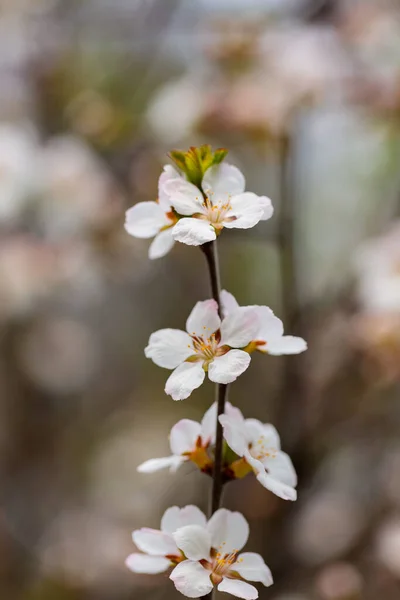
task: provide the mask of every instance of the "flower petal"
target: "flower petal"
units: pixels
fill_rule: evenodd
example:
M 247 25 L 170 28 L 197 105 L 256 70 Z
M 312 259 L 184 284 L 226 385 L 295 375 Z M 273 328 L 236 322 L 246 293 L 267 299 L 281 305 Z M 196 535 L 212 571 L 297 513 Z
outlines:
M 268 457 L 262 461 L 264 466 L 267 468 L 268 472 L 273 478 L 293 487 L 297 486 L 297 475 L 290 457 L 285 452 L 279 451 L 275 457 Z
M 193 505 L 187 505 L 186 507 L 180 508 L 176 506 L 168 508 L 163 515 L 161 522 L 161 530 L 168 533 L 173 533 L 180 528 L 189 525 L 198 525 L 202 527 L 206 527 L 207 520 L 202 511 L 197 507 Z
M 201 427 L 199 423 L 188 419 L 182 419 L 172 427 L 170 434 L 170 445 L 172 453 L 176 455 L 181 455 L 186 452 L 190 452 L 194 450 L 196 446 L 196 442 L 201 433 Z
M 266 348 L 267 353 L 277 356 L 282 355 L 297 354 L 303 352 L 307 349 L 307 344 L 305 340 L 301 337 L 289 336 L 281 336 L 283 337 L 274 340 L 269 343 Z
M 224 317 L 226 317 L 229 313 L 238 308 L 239 308 L 239 305 L 235 298 L 232 294 L 225 290 L 222 290 L 220 294 L 220 298 L 222 310 Z
M 216 358 L 209 364 L 208 371 L 209 379 L 214 382 L 225 384 L 230 383 L 236 380 L 238 376 L 242 374 L 249 366 L 251 359 L 249 354 L 241 350 L 229 350 L 225 355 Z
M 245 192 L 245 193 L 238 195 L 232 197 L 230 201 L 231 209 L 226 215 L 223 225 L 227 228 L 241 228 L 245 229 L 253 227 L 262 219 L 264 212 L 264 207 L 263 203 L 259 201 L 259 197 L 255 194 L 250 192 Z M 232 216 L 236 218 L 231 221 L 229 220 Z
M 170 560 L 162 556 L 149 556 L 145 554 L 134 553 L 129 555 L 125 561 L 125 565 L 133 572 L 135 573 L 156 574 L 164 572 L 171 566 Z
M 239 307 L 228 314 L 223 320 L 221 326 L 221 345 L 228 345 L 232 347 L 239 348 L 246 346 L 250 342 L 255 339 L 260 326 L 259 318 L 257 312 L 250 307 Z
M 215 230 L 207 220 L 194 218 L 181 218 L 172 230 L 172 235 L 175 241 L 178 241 L 187 245 L 197 246 L 216 239 L 216 235 Z
M 265 586 L 269 586 L 273 584 L 273 580 L 271 572 L 260 555 L 256 553 L 247 552 L 239 555 L 238 560 L 231 566 L 232 570 L 238 572 L 240 576 L 249 581 L 262 582 Z
M 151 473 L 156 472 L 165 468 L 170 468 L 171 472 L 176 472 L 180 465 L 188 459 L 187 457 L 177 456 L 171 456 L 167 457 L 150 459 L 144 462 L 137 467 L 137 471 L 143 473 Z
M 244 421 L 241 422 L 234 417 L 228 414 L 220 415 L 219 420 L 223 428 L 223 435 L 230 448 L 239 456 L 243 456 L 248 448 L 248 443 L 245 433 Z
M 198 525 L 188 525 L 178 529 L 178 530 L 173 533 L 173 537 L 177 546 L 189 560 L 210 560 L 211 540 L 211 535 L 207 529 Z
M 235 166 L 227 163 L 223 163 L 211 167 L 205 172 L 202 183 L 202 188 L 206 194 L 211 191 L 216 194 L 228 194 L 235 195 L 243 193 L 245 188 L 245 178 L 242 172 Z
M 211 535 L 211 539 L 212 547 L 222 552 L 229 553 L 240 550 L 247 542 L 249 534 L 249 526 L 246 520 L 242 514 L 238 512 L 233 512 L 223 508 L 216 511 L 208 522 L 207 528 Z
M 182 178 L 176 178 L 166 182 L 163 186 L 163 190 L 168 195 L 171 204 L 180 215 L 190 216 L 203 211 L 203 196 L 201 191 L 194 185 Z
M 265 196 L 259 196 L 259 200 L 263 208 L 263 214 L 261 220 L 265 221 L 271 218 L 274 212 L 274 209 L 272 205 L 271 199 Z
M 156 331 L 150 336 L 148 345 L 145 349 L 145 356 L 153 360 L 155 364 L 161 367 L 169 369 L 173 369 L 185 361 L 190 356 L 194 353 L 190 336 L 185 332 L 180 330 L 168 328 Z
M 297 499 L 297 493 L 293 486 L 296 484 L 289 484 L 276 478 L 270 471 L 272 462 L 276 461 L 279 466 L 279 458 L 271 459 L 268 463 L 268 473 L 264 465 L 266 458 L 262 462 L 251 456 L 249 452 L 245 452 L 245 456 L 246 460 L 253 469 L 255 471 L 257 479 L 264 487 L 283 499 L 293 501 Z M 284 479 L 289 478 L 291 475 L 293 478 L 293 473 L 289 474 L 289 470 L 282 469 Z M 277 465 L 276 469 L 276 477 L 280 477 Z M 279 456 L 285 453 L 279 453 L 278 456 Z
M 161 531 L 148 528 L 141 528 L 143 529 L 133 531 L 132 536 L 133 541 L 139 550 L 148 554 L 157 556 L 175 555 L 179 555 L 178 549 L 171 535 L 168 534 Z
M 172 236 L 172 229 L 168 228 L 158 233 L 151 244 L 149 248 L 149 258 L 152 260 L 165 256 L 172 248 L 175 242 Z
M 201 433 L 202 441 L 203 445 L 214 443 L 215 439 L 216 430 L 217 404 L 214 402 L 204 415 L 201 424 Z
M 161 174 L 159 178 L 158 185 L 158 200 L 160 205 L 166 213 L 171 210 L 171 205 L 169 196 L 164 189 L 166 182 L 175 179 L 181 178 L 181 176 L 175 168 L 171 165 L 165 165 Z
M 131 235 L 138 238 L 149 238 L 155 236 L 160 230 L 164 226 L 169 222 L 163 210 L 157 202 L 148 201 L 139 203 L 126 211 L 125 230 Z
M 259 346 L 258 349 L 268 351 L 269 345 L 272 341 L 281 338 L 284 330 L 282 321 L 274 315 L 273 311 L 268 306 L 250 306 L 256 313 L 260 323 L 260 327 L 257 333 L 256 340 L 266 342 L 266 346 Z
M 204 336 L 208 337 L 220 327 L 220 319 L 218 315 L 218 305 L 216 301 L 212 299 L 209 300 L 197 302 L 190 314 L 186 322 L 186 330 L 191 335 Z
M 258 598 L 258 590 L 252 585 L 244 581 L 236 579 L 229 579 L 224 577 L 220 583 L 217 588 L 219 592 L 225 592 L 245 600 L 254 600 Z
M 177 590 L 187 597 L 192 598 L 198 598 L 207 595 L 213 588 L 210 578 L 210 572 L 205 569 L 200 563 L 188 560 L 185 560 L 177 565 L 170 575 L 170 578 L 174 583 Z
M 205 377 L 205 373 L 201 362 L 190 363 L 190 362 L 183 363 L 175 369 L 166 382 L 165 390 L 166 394 L 171 395 L 174 400 L 183 400 L 190 396 L 191 392 L 199 387 L 203 382 Z
M 277 450 L 280 450 L 280 440 L 279 435 L 275 427 L 270 424 L 264 424 L 260 421 L 255 419 L 246 419 L 245 422 L 246 437 L 249 443 L 255 444 L 257 440 L 262 439 L 263 445 L 265 448 L 269 448 Z

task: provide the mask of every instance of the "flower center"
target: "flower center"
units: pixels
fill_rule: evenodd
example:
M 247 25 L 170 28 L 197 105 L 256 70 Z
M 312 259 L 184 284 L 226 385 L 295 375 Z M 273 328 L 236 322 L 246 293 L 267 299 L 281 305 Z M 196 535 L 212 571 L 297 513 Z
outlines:
M 191 335 L 193 347 L 195 352 L 198 357 L 205 361 L 210 361 L 214 359 L 219 353 L 219 332 L 215 332 L 208 337 L 206 334 L 201 335 L 197 335 L 194 331 L 192 335 Z
M 230 553 L 224 553 L 223 548 L 226 542 L 223 542 L 218 551 L 214 549 L 211 550 L 211 562 L 205 560 L 201 561 L 202 566 L 211 572 L 210 576 L 213 583 L 217 585 L 221 582 L 224 576 L 236 578 L 238 575 L 231 571 L 232 566 L 237 560 L 238 550 L 234 550 Z
M 208 221 L 213 225 L 215 229 L 223 229 L 223 221 L 227 220 L 226 217 L 227 213 L 231 210 L 230 195 L 228 195 L 226 202 L 220 201 L 213 203 L 211 197 L 211 192 L 206 198 L 203 203 L 204 208 L 207 210 L 205 215 Z M 233 220 L 235 217 L 229 217 L 228 220 Z
M 251 455 L 256 459 L 261 460 L 267 458 L 276 458 L 277 454 L 277 450 L 269 446 L 266 438 L 261 436 L 256 443 L 251 445 L 250 450 Z

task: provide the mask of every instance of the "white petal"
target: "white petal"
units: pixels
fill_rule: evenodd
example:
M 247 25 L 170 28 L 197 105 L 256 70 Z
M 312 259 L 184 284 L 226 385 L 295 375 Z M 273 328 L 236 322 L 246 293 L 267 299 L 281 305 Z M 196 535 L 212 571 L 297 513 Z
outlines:
M 285 452 L 279 451 L 275 457 L 268 457 L 262 461 L 268 472 L 273 478 L 293 487 L 297 486 L 297 475 L 290 457 Z
M 133 541 L 139 550 L 148 554 L 153 555 L 164 556 L 172 554 L 173 555 L 179 555 L 178 549 L 171 535 L 160 531 L 148 528 L 143 528 L 139 530 L 135 530 L 132 534 Z
M 204 336 L 208 337 L 220 327 L 220 319 L 218 315 L 218 305 L 216 301 L 212 299 L 209 300 L 197 302 L 190 314 L 186 322 L 186 330 L 191 335 Z
M 297 499 L 297 492 L 295 488 L 279 481 L 267 473 L 260 472 L 257 476 L 257 480 L 267 489 L 279 497 L 285 500 L 289 500 L 294 501 Z
M 166 382 L 165 390 L 166 394 L 171 395 L 174 400 L 183 400 L 190 396 L 191 392 L 199 387 L 203 382 L 205 377 L 205 373 L 202 367 L 202 363 L 198 362 L 192 363 L 187 362 L 183 363 L 175 369 Z
M 133 553 L 127 557 L 125 564 L 131 571 L 135 573 L 156 574 L 161 573 L 165 571 L 171 566 L 171 562 L 166 558 L 162 556 L 150 556 L 143 554 Z
M 210 560 L 211 540 L 211 535 L 207 529 L 198 525 L 188 525 L 178 529 L 178 530 L 173 533 L 173 537 L 178 548 L 183 552 L 185 556 L 191 560 Z
M 207 528 L 211 535 L 212 547 L 222 552 L 229 553 L 240 550 L 247 542 L 249 534 L 249 526 L 246 520 L 241 513 L 228 510 L 223 508 L 216 511 L 207 524 Z
M 220 415 L 219 420 L 223 428 L 223 435 L 230 448 L 239 456 L 243 456 L 248 448 L 248 444 L 245 433 L 244 423 L 239 421 L 233 416 L 226 414 Z
M 227 415 L 232 419 L 239 422 L 241 424 L 245 423 L 244 422 L 244 418 L 242 412 L 236 407 L 234 407 L 229 401 L 225 403 L 225 414 Z
M 199 598 L 208 594 L 213 588 L 210 578 L 210 572 L 205 569 L 200 563 L 188 560 L 185 560 L 177 565 L 170 575 L 170 578 L 174 583 L 177 590 L 187 597 L 192 598 Z
M 256 553 L 247 552 L 240 554 L 237 561 L 231 567 L 233 571 L 237 571 L 243 578 L 249 581 L 262 582 L 265 586 L 269 586 L 273 584 L 273 580 L 271 572 L 260 555 Z
M 216 165 L 208 169 L 205 174 L 202 183 L 202 187 L 205 192 L 211 191 L 217 194 L 224 193 L 234 195 L 243 193 L 245 188 L 245 178 L 241 171 L 233 165 L 226 163 L 221 163 L 220 165 Z
M 215 439 L 216 430 L 217 404 L 214 402 L 204 415 L 201 424 L 201 431 L 202 441 L 204 445 L 208 443 L 214 443 Z
M 180 215 L 190 216 L 203 211 L 203 201 L 204 201 L 202 193 L 197 187 L 182 178 L 178 179 L 173 179 L 167 182 L 163 185 L 163 189 L 169 197 L 171 204 Z
M 171 472 L 176 472 L 180 465 L 188 459 L 186 457 L 176 456 L 167 457 L 150 459 L 141 464 L 137 467 L 137 471 L 143 473 L 151 473 L 156 472 L 165 468 L 170 468 Z
M 268 354 L 279 356 L 277 355 L 282 355 L 297 354 L 303 352 L 307 349 L 307 344 L 303 338 L 291 336 L 281 336 L 283 337 L 274 340 L 267 344 L 266 350 Z
M 280 440 L 279 435 L 275 427 L 270 424 L 264 424 L 260 421 L 255 419 L 246 419 L 245 421 L 246 437 L 249 443 L 255 444 L 257 440 L 262 439 L 263 447 L 278 450 L 280 449 Z
M 242 599 L 247 600 L 254 600 L 258 598 L 258 592 L 256 588 L 252 585 L 244 581 L 236 579 L 229 579 L 225 577 L 217 587 L 218 591 L 228 593 Z
M 206 527 L 207 520 L 205 516 L 199 508 L 193 505 L 187 505 L 186 507 L 180 508 L 176 506 L 168 508 L 163 515 L 161 522 L 161 530 L 171 534 L 180 528 L 189 525 L 198 525 L 202 527 Z
M 172 236 L 172 227 L 158 233 L 151 244 L 149 248 L 149 258 L 152 260 L 165 256 L 172 248 L 174 244 L 174 240 Z
M 263 214 L 261 220 L 265 221 L 271 218 L 274 212 L 274 211 L 271 200 L 268 197 L 264 196 L 259 196 L 259 200 L 263 208 Z
M 225 317 L 231 312 L 236 309 L 240 307 L 234 296 L 230 293 L 225 290 L 222 290 L 220 296 L 221 306 L 222 308 L 222 312 Z
M 242 194 L 232 197 L 230 201 L 231 209 L 226 215 L 223 225 L 227 228 L 241 228 L 245 229 L 253 227 L 262 219 L 264 212 L 264 207 L 262 201 L 261 204 L 257 195 L 249 192 L 247 192 Z M 233 216 L 236 218 L 232 221 L 226 220 Z
M 194 354 L 191 337 L 186 332 L 175 329 L 163 329 L 155 332 L 150 336 L 148 345 L 145 349 L 145 356 L 153 360 L 156 365 L 169 369 L 173 369 L 182 363 L 190 356 Z
M 239 348 L 243 347 L 256 338 L 256 334 L 260 328 L 260 324 L 258 315 L 256 311 L 249 307 L 239 307 L 228 314 L 223 320 L 221 326 L 221 345 L 228 345 L 232 347 Z
M 263 306 L 250 306 L 257 314 L 260 323 L 260 327 L 256 339 L 260 341 L 262 340 L 269 343 L 273 340 L 281 338 L 284 330 L 282 321 L 274 315 L 273 311 L 269 307 Z
M 209 379 L 214 382 L 225 384 L 235 381 L 249 366 L 251 359 L 249 354 L 241 350 L 235 350 L 237 349 L 228 351 L 225 355 L 216 358 L 209 364 L 208 371 Z
M 166 192 L 164 188 L 167 181 L 174 179 L 181 178 L 181 176 L 175 168 L 170 165 L 165 165 L 161 174 L 159 178 L 158 185 L 158 200 L 161 207 L 167 212 L 171 210 L 171 205 L 169 196 Z
M 214 229 L 207 220 L 194 218 L 181 218 L 172 230 L 172 235 L 175 241 L 178 241 L 187 245 L 197 246 L 216 239 L 216 234 Z
M 150 202 L 142 202 L 137 204 L 128 210 L 126 212 L 125 229 L 132 236 L 140 238 L 149 238 L 155 236 L 160 230 L 164 226 L 169 222 L 164 211 L 158 203 L 149 201 Z
M 201 433 L 201 427 L 199 423 L 188 419 L 182 419 L 172 427 L 170 434 L 170 443 L 171 451 L 176 455 L 180 455 L 186 452 L 192 452 L 196 447 L 196 442 Z

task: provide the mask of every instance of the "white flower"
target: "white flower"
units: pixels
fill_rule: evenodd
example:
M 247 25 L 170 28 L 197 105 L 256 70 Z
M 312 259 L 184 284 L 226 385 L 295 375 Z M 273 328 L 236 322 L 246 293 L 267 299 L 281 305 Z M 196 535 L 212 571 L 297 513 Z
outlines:
M 243 599 L 250 600 L 258 598 L 258 590 L 247 581 L 261 582 L 266 586 L 272 585 L 273 581 L 271 573 L 259 554 L 248 552 L 238 554 L 248 540 L 249 528 L 247 521 L 240 513 L 230 511 L 226 509 L 218 509 L 206 524 L 185 526 L 177 530 L 173 535 L 174 540 L 187 559 L 179 563 L 170 575 L 170 579 L 174 582 L 176 589 L 188 598 L 197 598 L 208 594 L 216 584 L 218 591 L 226 592 Z
M 158 187 L 158 201 L 148 201 L 139 203 L 127 210 L 126 214 L 125 227 L 126 231 L 131 235 L 135 237 L 145 239 L 155 237 L 149 248 L 149 259 L 155 259 L 164 256 L 171 250 L 174 244 L 174 240 L 172 236 L 172 227 L 176 222 L 176 218 L 171 209 L 171 204 L 168 195 L 164 190 L 164 186 L 167 181 L 181 178 L 177 171 L 170 165 L 165 165 L 164 169 L 159 178 Z
M 206 522 L 206 518 L 202 512 L 195 506 L 189 505 L 181 509 L 176 506 L 167 509 L 162 518 L 161 523 L 161 530 L 146 528 L 135 530 L 132 534 L 133 541 L 137 547 L 142 553 L 134 553 L 128 556 L 125 562 L 126 566 L 132 571 L 136 573 L 140 573 L 155 574 L 164 572 L 170 567 L 175 565 L 185 559 L 175 542 L 172 534 L 180 528 L 190 525 L 201 526 L 205 526 Z
M 202 189 L 204 193 L 191 183 L 183 179 L 173 179 L 165 183 L 163 188 L 170 198 L 171 204 L 178 214 L 183 216 L 174 227 L 172 233 L 174 239 L 183 243 L 197 246 L 216 239 L 217 234 L 225 227 L 246 229 L 254 226 L 261 220 L 269 219 L 273 213 L 273 208 L 269 198 L 245 191 L 245 178 L 239 169 L 229 164 L 223 163 L 207 169 L 202 182 Z
M 272 355 L 299 354 L 307 349 L 307 344 L 303 338 L 287 335 L 283 335 L 284 331 L 282 322 L 279 318 L 275 316 L 271 309 L 265 306 L 251 306 L 244 307 L 256 313 L 259 320 L 260 326 L 255 337 L 252 341 L 253 349 Z M 233 295 L 225 290 L 221 291 L 221 302 L 224 316 L 227 316 L 238 309 L 239 305 Z
M 175 329 L 164 329 L 157 331 L 150 336 L 149 343 L 145 350 L 146 357 L 152 359 L 154 363 L 161 367 L 174 370 L 166 382 L 165 392 L 175 400 L 181 400 L 190 396 L 191 392 L 203 383 L 206 370 L 211 381 L 224 384 L 231 383 L 246 370 L 250 362 L 250 354 L 237 348 L 245 347 L 254 337 L 259 328 L 259 321 L 255 312 L 244 308 L 238 308 L 233 311 L 221 322 L 218 312 L 218 305 L 213 299 L 196 303 L 186 322 L 186 332 Z
M 230 447 L 238 456 L 243 457 L 255 473 L 259 482 L 266 488 L 285 500 L 296 500 L 297 496 L 295 488 L 297 484 L 297 477 L 289 455 L 280 450 L 280 438 L 275 428 L 269 424 L 264 424 L 255 419 L 245 419 L 238 408 L 228 414 L 220 415 L 219 420 L 223 428 L 224 437 Z

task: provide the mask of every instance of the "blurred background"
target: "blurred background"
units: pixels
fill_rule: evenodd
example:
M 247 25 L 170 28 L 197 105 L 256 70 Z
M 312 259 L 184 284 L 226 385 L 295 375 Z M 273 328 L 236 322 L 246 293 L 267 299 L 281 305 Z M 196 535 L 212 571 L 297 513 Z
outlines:
M 275 585 L 259 595 L 272 600 L 395 600 L 400 594 L 400 11 L 397 0 L 198 0 L 0 0 L 0 596 L 9 600 L 170 600 L 178 595 L 166 576 L 135 576 L 124 567 L 124 559 L 133 549 L 131 530 L 143 526 L 156 527 L 167 506 L 196 503 L 205 510 L 211 481 L 188 465 L 177 474 L 137 475 L 136 468 L 144 459 L 169 455 L 167 436 L 172 425 L 183 416 L 199 420 L 213 399 L 213 386 L 208 382 L 183 403 L 175 403 L 162 392 L 168 373 L 144 358 L 143 351 L 151 331 L 168 326 L 181 328 L 195 301 L 209 297 L 206 265 L 200 250 L 179 245 L 164 259 L 148 261 L 148 241 L 131 238 L 123 229 L 124 211 L 138 201 L 156 199 L 158 176 L 170 149 L 205 143 L 230 148 L 228 160 L 246 172 L 247 189 L 273 198 L 275 217 L 251 230 L 223 232 L 219 245 L 223 284 L 243 304 L 267 304 L 284 320 L 287 333 L 302 335 L 310 343 L 308 352 L 295 358 L 254 356 L 251 367 L 231 388 L 229 400 L 246 414 L 276 425 L 299 473 L 299 500 L 293 504 L 274 497 L 251 477 L 226 487 L 224 504 L 247 515 L 252 533 L 248 549 L 261 552 L 274 573 Z

